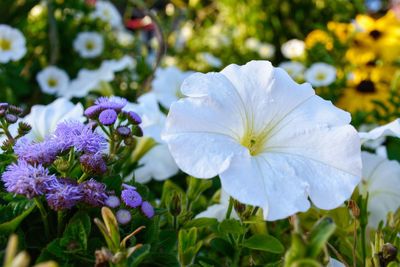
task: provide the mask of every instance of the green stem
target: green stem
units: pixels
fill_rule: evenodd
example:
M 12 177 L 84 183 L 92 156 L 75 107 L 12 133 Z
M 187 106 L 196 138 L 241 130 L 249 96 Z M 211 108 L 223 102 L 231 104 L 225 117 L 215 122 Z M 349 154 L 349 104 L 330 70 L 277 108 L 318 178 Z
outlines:
M 233 201 L 234 201 L 232 197 L 230 197 L 229 201 L 229 205 L 227 210 L 226 217 L 224 218 L 228 219 L 230 218 L 233 208 Z
M 82 183 L 84 180 L 85 182 L 85 180 L 89 175 L 88 174 L 84 172 L 80 178 L 79 178 L 77 182 L 80 183 Z
M 57 236 L 60 237 L 62 233 L 63 226 L 63 222 L 64 216 L 65 215 L 63 211 L 58 211 L 57 214 Z
M 10 142 L 11 140 L 13 144 L 14 143 L 14 139 L 8 129 L 7 125 L 3 119 L 1 121 L 1 125 L 5 135 L 6 135 Z
M 368 222 L 368 212 L 367 208 L 368 202 L 368 193 L 365 199 L 362 198 L 361 201 L 361 211 L 360 215 L 361 215 L 360 219 L 361 235 L 362 256 L 363 266 L 365 267 L 366 265 L 366 259 L 367 255 L 366 250 L 366 229 Z
M 45 230 L 46 239 L 50 237 L 50 233 L 48 220 L 47 216 L 48 217 L 47 213 L 39 198 L 35 197 L 34 199 L 35 203 L 39 210 L 42 218 Z

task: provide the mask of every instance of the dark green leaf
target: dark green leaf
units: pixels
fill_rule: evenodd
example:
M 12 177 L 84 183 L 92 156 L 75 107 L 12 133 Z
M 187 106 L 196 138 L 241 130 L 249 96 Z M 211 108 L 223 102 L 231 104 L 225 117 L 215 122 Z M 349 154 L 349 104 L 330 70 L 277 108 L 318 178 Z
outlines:
M 270 235 L 260 234 L 255 234 L 248 239 L 243 242 L 243 246 L 252 249 L 265 251 L 273 253 L 279 254 L 284 252 L 284 247 L 279 240 L 274 237 Z

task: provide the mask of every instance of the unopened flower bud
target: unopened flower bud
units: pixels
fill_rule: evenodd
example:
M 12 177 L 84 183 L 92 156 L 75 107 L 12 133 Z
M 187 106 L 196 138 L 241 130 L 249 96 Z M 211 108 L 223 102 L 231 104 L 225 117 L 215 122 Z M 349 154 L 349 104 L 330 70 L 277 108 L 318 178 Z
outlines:
M 246 210 L 246 205 L 241 203 L 240 202 L 235 200 L 234 203 L 234 207 L 235 211 L 239 214 L 243 214 Z
M 119 136 L 124 137 L 124 138 L 129 136 L 131 133 L 131 131 L 129 127 L 123 126 L 121 126 L 116 129 Z
M 19 107 L 13 105 L 9 105 L 8 108 L 8 112 L 15 115 L 19 116 L 22 115 L 23 111 L 23 109 Z
M 30 131 L 32 127 L 27 123 L 23 122 L 19 122 L 18 127 L 18 134 L 21 136 L 25 135 Z
M 348 204 L 348 206 L 352 213 L 355 218 L 358 218 L 360 215 L 360 209 L 355 201 L 351 200 L 350 200 Z
M 118 223 L 122 224 L 123 225 L 129 223 L 131 220 L 132 219 L 131 214 L 128 210 L 122 209 L 121 209 L 117 211 L 116 216 Z
M 170 203 L 169 208 L 171 215 L 176 216 L 178 216 L 181 212 L 181 200 L 180 195 L 176 192 L 175 192 L 171 199 Z
M 68 171 L 70 166 L 69 165 L 68 161 L 64 159 L 60 158 L 59 158 L 54 161 L 54 165 L 59 172 L 66 172 Z
M 126 112 L 125 115 L 126 115 L 129 122 L 135 125 L 137 125 L 143 122 L 142 121 L 142 120 L 138 114 L 132 111 L 128 111 L 130 112 Z
M 143 130 L 140 128 L 142 127 L 140 127 L 136 125 L 137 126 L 132 127 L 132 133 L 134 136 L 141 137 L 143 136 Z
M 0 109 L 0 118 L 4 117 L 6 113 L 6 110 L 2 109 Z
M 8 108 L 9 104 L 7 103 L 0 103 L 0 110 L 6 111 Z
M 136 139 L 131 136 L 129 136 L 124 139 L 124 144 L 127 146 L 132 146 L 136 145 L 137 142 Z
M 103 111 L 102 111 L 99 116 L 99 120 L 101 124 L 108 126 L 114 124 L 116 120 L 118 115 L 114 109 L 107 109 Z
M 5 115 L 5 119 L 8 123 L 12 124 L 16 122 L 17 122 L 18 118 L 16 115 L 9 113 Z
M 387 243 L 383 245 L 382 250 L 382 258 L 384 262 L 385 266 L 390 262 L 395 260 L 397 256 L 397 248 L 393 245 L 389 243 Z
M 1 149 L 4 151 L 7 151 L 12 149 L 14 144 L 12 140 L 6 139 L 6 141 L 5 139 L 1 145 Z

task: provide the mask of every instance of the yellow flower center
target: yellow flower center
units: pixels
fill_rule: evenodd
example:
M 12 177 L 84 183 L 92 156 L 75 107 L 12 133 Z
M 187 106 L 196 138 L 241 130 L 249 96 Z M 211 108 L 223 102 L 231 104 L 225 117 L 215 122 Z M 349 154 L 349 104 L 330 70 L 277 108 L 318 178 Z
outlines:
M 53 78 L 49 78 L 48 81 L 47 80 L 49 86 L 52 87 L 56 87 L 58 83 L 58 81 L 57 80 Z
M 317 74 L 315 77 L 316 80 L 321 81 L 325 80 L 326 78 L 326 74 L 324 73 L 320 73 L 322 72 L 318 73 Z
M 0 49 L 4 51 L 8 51 L 11 50 L 11 44 L 12 44 L 10 40 L 6 39 L 0 39 Z
M 86 49 L 89 50 L 93 50 L 95 48 L 95 44 L 91 41 L 87 41 L 85 44 Z
M 247 131 L 240 141 L 241 145 L 248 148 L 251 155 L 255 156 L 259 154 L 264 151 L 264 146 L 267 138 L 268 132 L 269 131 L 264 131 L 259 134 L 254 133 L 250 130 L 251 131 Z

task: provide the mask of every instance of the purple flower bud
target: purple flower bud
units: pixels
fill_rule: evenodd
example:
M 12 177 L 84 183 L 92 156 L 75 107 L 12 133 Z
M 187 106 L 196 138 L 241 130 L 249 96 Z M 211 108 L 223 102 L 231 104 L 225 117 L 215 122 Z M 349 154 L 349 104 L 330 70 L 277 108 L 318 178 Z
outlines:
M 120 112 L 125 105 L 127 104 L 127 100 L 125 98 L 113 96 L 111 97 L 102 97 L 98 98 L 95 102 L 96 105 L 100 106 L 103 110 L 106 109 L 112 109 L 116 111 L 116 112 Z
M 116 216 L 118 222 L 123 225 L 129 223 L 131 220 L 131 214 L 128 210 L 122 209 L 117 211 Z
M 102 111 L 99 116 L 99 120 L 102 124 L 107 126 L 110 125 L 114 124 L 115 120 L 116 122 L 117 116 L 118 116 L 116 111 L 112 109 L 107 109 L 103 111 Z
M 0 102 L 0 110 L 7 110 L 7 109 L 9 105 L 10 104 L 6 103 L 2 102 L 1 104 Z
M 8 114 L 5 115 L 5 120 L 9 123 L 13 124 L 14 123 L 18 120 L 18 117 L 16 115 L 8 113 Z
M 124 184 L 125 189 L 121 192 L 121 197 L 124 203 L 129 207 L 134 208 L 139 207 L 142 203 L 142 198 L 140 194 L 135 190 L 135 188 Z
M 115 208 L 119 206 L 120 204 L 120 199 L 116 196 L 109 196 L 105 201 L 105 203 L 108 207 Z
M 90 180 L 84 182 L 79 185 L 80 188 L 82 192 L 84 202 L 92 206 L 102 206 L 107 198 L 107 196 L 105 192 L 106 190 L 106 186 L 102 183 L 98 182 L 94 179 L 90 179 Z
M 141 206 L 141 210 L 146 217 L 151 218 L 154 216 L 155 212 L 153 207 L 149 202 L 145 201 L 144 201 Z
M 123 126 L 121 126 L 117 128 L 117 132 L 120 136 L 125 137 L 129 136 L 131 133 L 131 131 L 129 127 Z
M 128 121 L 132 123 L 133 124 L 137 125 L 143 122 L 142 121 L 142 120 L 138 114 L 132 111 L 131 111 L 124 113 L 127 115 Z
M 98 154 L 83 154 L 79 159 L 84 171 L 88 173 L 95 174 L 104 174 L 107 170 L 107 166 L 105 161 L 101 153 L 96 153 Z
M 102 110 L 102 108 L 100 106 L 96 105 L 88 107 L 84 112 L 84 115 L 88 117 L 93 119 L 97 117 L 98 115 Z

